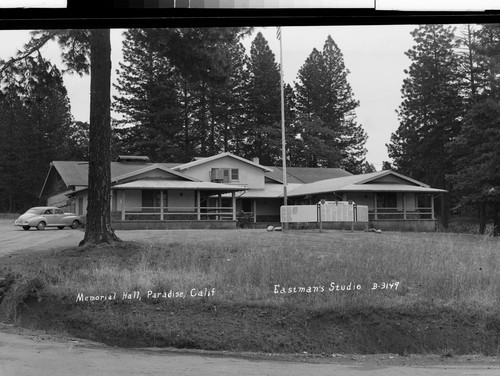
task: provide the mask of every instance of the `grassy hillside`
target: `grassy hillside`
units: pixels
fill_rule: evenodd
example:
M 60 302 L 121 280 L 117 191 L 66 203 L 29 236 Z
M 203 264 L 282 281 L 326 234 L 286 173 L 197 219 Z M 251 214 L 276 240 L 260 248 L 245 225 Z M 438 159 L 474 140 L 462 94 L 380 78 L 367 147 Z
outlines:
M 16 276 L 9 299 L 5 298 L 1 306 L 4 317 L 14 319 L 19 311 L 18 323 L 55 328 L 111 343 L 149 346 L 153 345 L 253 351 L 302 352 L 404 352 L 498 353 L 500 326 L 500 244 L 497 239 L 469 235 L 398 233 L 305 232 L 268 233 L 263 230 L 249 231 L 193 231 L 164 232 L 146 242 L 63 250 L 42 255 L 17 256 L 8 260 L 2 273 Z M 27 301 L 28 311 L 16 305 L 21 300 Z

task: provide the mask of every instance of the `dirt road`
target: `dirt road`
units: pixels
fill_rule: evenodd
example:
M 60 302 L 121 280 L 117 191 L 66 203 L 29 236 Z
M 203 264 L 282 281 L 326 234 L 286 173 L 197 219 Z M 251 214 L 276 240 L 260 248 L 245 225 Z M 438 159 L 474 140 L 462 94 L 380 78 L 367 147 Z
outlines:
M 74 376 L 89 375 L 126 376 L 131 375 L 167 375 L 171 376 L 188 375 L 218 376 L 223 375 L 257 375 L 296 376 L 309 374 L 318 376 L 327 375 L 366 376 L 393 376 L 398 375 L 417 376 L 421 375 L 450 376 L 470 375 L 483 376 L 497 376 L 500 372 L 500 364 L 493 359 L 483 359 L 479 362 L 473 359 L 435 360 L 427 360 L 420 357 L 414 359 L 395 356 L 384 355 L 345 357 L 339 360 L 319 363 L 290 362 L 271 360 L 253 357 L 236 357 L 207 353 L 189 353 L 159 349 L 121 349 L 85 341 L 45 335 L 38 332 L 34 334 L 14 334 L 17 329 L 0 325 L 0 376 L 45 376 L 70 375 Z

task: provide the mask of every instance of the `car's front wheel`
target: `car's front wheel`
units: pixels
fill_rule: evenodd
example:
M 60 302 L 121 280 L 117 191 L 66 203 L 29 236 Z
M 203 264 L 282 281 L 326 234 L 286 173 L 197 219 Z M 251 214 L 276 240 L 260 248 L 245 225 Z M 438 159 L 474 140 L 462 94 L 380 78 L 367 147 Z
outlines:
M 42 221 L 40 222 L 39 222 L 37 226 L 36 225 L 37 230 L 44 230 L 45 226 L 46 228 L 46 223 Z
M 28 230 L 30 229 L 30 226 L 24 225 L 26 226 L 22 226 L 23 229 L 27 231 Z
M 77 229 L 78 228 L 80 223 L 79 222 L 78 220 L 74 220 L 71 225 L 72 230 L 73 229 Z

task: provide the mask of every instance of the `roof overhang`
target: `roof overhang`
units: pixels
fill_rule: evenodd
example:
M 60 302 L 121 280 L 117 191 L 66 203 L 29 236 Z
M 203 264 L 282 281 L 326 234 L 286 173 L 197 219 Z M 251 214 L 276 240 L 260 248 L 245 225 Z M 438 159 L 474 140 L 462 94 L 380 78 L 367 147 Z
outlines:
M 273 170 L 267 167 L 238 156 L 233 154 L 229 152 L 225 152 L 220 154 L 209 157 L 198 159 L 194 161 L 177 166 L 172 169 L 181 171 L 188 169 L 192 167 L 206 163 L 212 161 L 226 157 L 229 157 L 248 164 L 261 169 L 268 172 L 272 172 Z
M 209 191 L 228 192 L 245 191 L 247 187 L 239 185 L 234 185 L 217 183 L 198 181 L 188 181 L 166 180 L 139 180 L 112 186 L 111 189 L 116 190 L 143 190 L 162 189 L 167 190 L 171 189 L 180 190 L 198 190 Z
M 132 178 L 135 176 L 155 170 L 160 170 L 173 175 L 180 178 L 191 181 L 198 181 L 200 180 L 186 175 L 182 173 L 175 171 L 172 169 L 162 166 L 158 164 L 154 164 L 149 166 L 136 170 L 135 171 L 112 178 L 111 183 L 115 183 L 125 179 Z

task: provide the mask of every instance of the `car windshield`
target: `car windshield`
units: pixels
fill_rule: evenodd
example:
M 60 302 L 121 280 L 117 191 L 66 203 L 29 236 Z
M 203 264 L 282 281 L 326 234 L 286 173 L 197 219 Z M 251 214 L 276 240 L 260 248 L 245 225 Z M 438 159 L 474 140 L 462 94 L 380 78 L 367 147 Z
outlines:
M 25 213 L 41 214 L 42 210 L 43 209 L 33 208 L 31 209 L 30 209 Z

